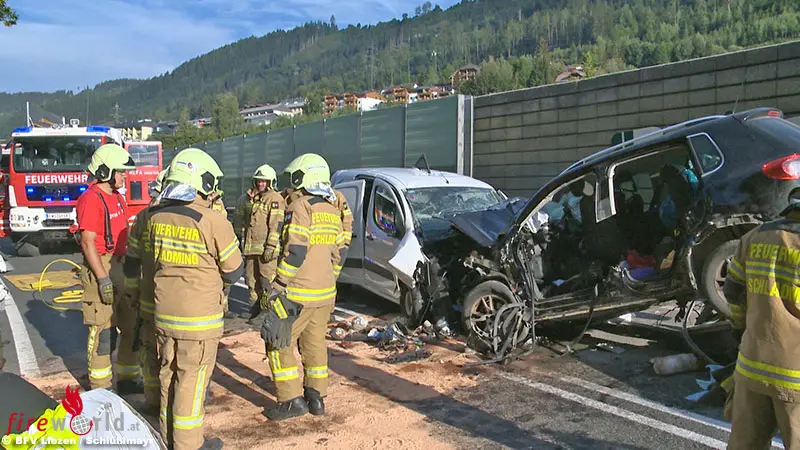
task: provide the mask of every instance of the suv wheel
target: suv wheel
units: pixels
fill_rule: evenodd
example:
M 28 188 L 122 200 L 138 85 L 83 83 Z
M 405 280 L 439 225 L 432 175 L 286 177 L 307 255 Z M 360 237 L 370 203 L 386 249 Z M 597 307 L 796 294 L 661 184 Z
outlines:
M 491 280 L 481 283 L 466 294 L 462 310 L 462 322 L 466 333 L 471 337 L 485 343 L 491 342 L 492 336 L 492 330 L 497 313 L 502 306 L 513 302 L 513 294 L 506 285 L 498 281 Z
M 730 310 L 723 292 L 723 286 L 727 273 L 727 266 L 730 260 L 735 254 L 738 248 L 739 240 L 731 240 L 723 243 L 707 257 L 704 263 L 700 279 L 700 287 L 702 292 L 715 309 L 726 319 L 730 319 Z

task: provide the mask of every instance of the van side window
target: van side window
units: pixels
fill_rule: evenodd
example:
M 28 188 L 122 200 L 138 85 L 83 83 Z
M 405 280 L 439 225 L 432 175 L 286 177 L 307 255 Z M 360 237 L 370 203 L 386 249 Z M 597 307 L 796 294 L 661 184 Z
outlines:
M 402 229 L 400 225 L 402 221 L 398 206 L 395 202 L 392 195 L 387 189 L 382 186 L 377 186 L 375 190 L 374 200 L 373 217 L 374 222 L 379 228 L 390 236 L 394 236 Z
M 688 138 L 695 152 L 700 163 L 703 174 L 710 172 L 721 166 L 723 161 L 722 155 L 716 144 L 711 139 L 706 133 L 691 136 Z

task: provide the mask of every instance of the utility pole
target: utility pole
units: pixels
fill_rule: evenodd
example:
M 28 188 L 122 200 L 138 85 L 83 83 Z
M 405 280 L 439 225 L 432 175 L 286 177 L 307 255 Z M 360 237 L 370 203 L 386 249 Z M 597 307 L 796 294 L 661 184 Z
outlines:
M 85 89 L 86 97 L 86 126 L 89 126 L 89 93 L 88 86 L 86 90 Z
M 120 123 L 119 106 L 117 102 L 114 107 L 114 115 L 115 125 L 119 125 Z
M 435 73 L 438 80 L 439 75 L 438 68 L 438 54 L 436 50 L 434 50 L 432 52 L 432 56 L 434 57 L 435 69 Z

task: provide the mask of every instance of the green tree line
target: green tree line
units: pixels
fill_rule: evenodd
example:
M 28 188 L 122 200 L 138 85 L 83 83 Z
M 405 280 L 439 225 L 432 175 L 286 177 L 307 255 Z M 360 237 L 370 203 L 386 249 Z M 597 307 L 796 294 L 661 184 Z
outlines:
M 264 36 L 246 38 L 185 62 L 173 71 L 145 80 L 113 80 L 77 93 L 70 91 L 48 93 L 0 94 L 0 134 L 24 123 L 24 102 L 28 100 L 59 114 L 83 119 L 88 101 L 91 122 L 110 121 L 117 103 L 125 119 L 175 120 L 186 110 L 191 118 L 213 116 L 218 93 L 230 93 L 240 105 L 278 101 L 295 96 L 304 96 L 315 105 L 327 92 L 361 91 L 412 82 L 426 84 L 449 82 L 452 73 L 467 62 L 483 66 L 480 77 L 459 89 L 464 93 L 480 94 L 550 83 L 566 64 L 582 64 L 591 75 L 700 57 L 800 37 L 800 4 L 795 0 L 592 0 L 465 0 L 446 10 L 425 1 L 412 14 L 374 25 L 351 25 L 341 29 L 333 16 L 330 21 L 307 23 L 292 30 L 272 32 Z

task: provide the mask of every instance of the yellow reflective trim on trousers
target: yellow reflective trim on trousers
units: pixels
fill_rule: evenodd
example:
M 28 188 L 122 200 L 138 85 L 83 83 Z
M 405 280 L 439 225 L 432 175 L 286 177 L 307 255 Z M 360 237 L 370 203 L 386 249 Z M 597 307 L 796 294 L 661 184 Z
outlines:
M 138 365 L 127 365 L 117 364 L 118 373 L 121 374 L 136 374 L 138 375 L 140 371 L 140 366 Z
M 285 381 L 299 378 L 299 374 L 297 366 L 293 366 L 288 368 L 273 371 L 273 375 L 274 381 Z
M 728 391 L 732 384 L 734 380 L 734 376 L 729 376 L 729 377 L 723 380 L 720 385 L 725 391 Z
M 139 350 L 140 364 L 142 368 L 143 376 L 143 381 L 144 387 L 156 387 L 160 386 L 160 380 L 158 376 L 152 375 L 152 369 L 149 364 L 148 352 L 152 351 L 144 346 Z
M 89 335 L 87 339 L 87 350 L 86 354 L 87 358 L 87 361 L 91 362 L 92 355 L 94 350 L 96 337 L 98 332 L 97 326 L 89 326 Z
M 103 379 L 108 378 L 112 376 L 112 365 L 106 366 L 108 367 L 97 369 L 89 368 L 89 377 L 93 379 Z
M 226 261 L 234 252 L 238 248 L 239 244 L 238 239 L 234 239 L 234 241 L 230 243 L 227 247 L 220 252 L 219 258 L 220 262 Z
M 286 228 L 287 232 L 289 233 L 296 234 L 301 236 L 308 237 L 310 236 L 310 232 L 308 228 L 307 227 L 295 224 L 289 224 Z
M 155 312 L 155 306 L 154 302 L 145 301 L 140 299 L 139 307 L 139 311 L 142 313 L 148 314 L 151 316 L 156 313 Z
M 204 415 L 194 416 L 183 416 L 173 415 L 173 425 L 175 429 L 189 430 L 199 428 L 203 426 L 204 419 Z
M 193 241 L 181 240 L 163 237 L 161 236 L 156 236 L 153 241 L 154 245 L 161 247 L 184 251 L 186 252 L 201 253 L 207 253 L 207 248 L 204 244 Z
M 125 277 L 124 287 L 129 288 L 134 288 L 138 287 L 140 279 L 138 278 L 133 278 Z
M 800 390 L 800 371 L 787 369 L 763 363 L 752 361 L 743 356 L 740 351 L 737 361 L 736 371 L 747 378 L 776 386 L 792 389 Z
M 325 301 L 336 297 L 336 287 L 334 286 L 330 288 L 316 289 L 307 289 L 291 287 L 287 287 L 287 298 L 294 301 L 312 302 L 317 301 Z
M 304 370 L 305 376 L 309 378 L 315 378 L 320 379 L 328 377 L 328 366 L 311 366 L 309 367 L 305 367 Z
M 201 408 L 205 389 L 205 379 L 207 375 L 207 365 L 201 365 L 198 372 L 195 389 L 192 412 L 192 417 L 199 417 Z
M 733 280 L 743 283 L 745 282 L 745 271 L 744 269 L 736 258 L 733 258 L 728 265 L 728 271 L 732 276 Z
M 156 313 L 155 318 L 155 324 L 168 329 L 187 331 L 205 331 L 224 327 L 223 313 L 208 316 L 196 317 L 183 317 L 163 315 Z

